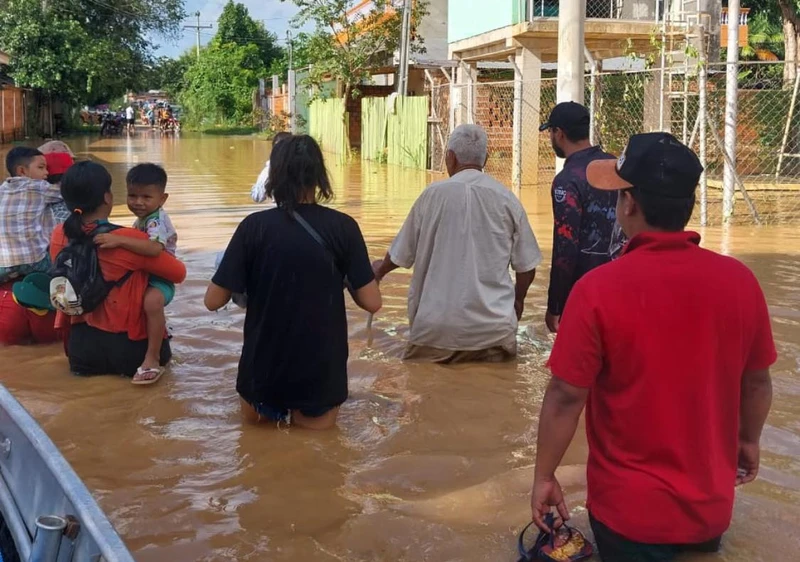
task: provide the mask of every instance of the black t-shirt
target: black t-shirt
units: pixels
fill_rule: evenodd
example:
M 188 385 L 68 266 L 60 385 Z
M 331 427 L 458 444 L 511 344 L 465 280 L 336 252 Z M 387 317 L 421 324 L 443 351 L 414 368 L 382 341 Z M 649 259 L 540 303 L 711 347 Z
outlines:
M 283 209 L 275 208 L 253 214 L 244 219 L 235 232 L 213 281 L 217 285 L 236 293 L 246 292 L 248 297 L 244 331 L 244 340 L 237 383 L 237 392 L 251 404 L 293 409 L 333 407 L 345 402 L 348 394 L 347 383 L 348 335 L 345 308 L 343 277 L 347 277 L 354 290 L 360 289 L 374 279 L 365 243 L 356 221 L 347 215 L 319 205 L 302 205 L 296 210 L 322 237 L 336 258 L 335 269 L 323 247 Z

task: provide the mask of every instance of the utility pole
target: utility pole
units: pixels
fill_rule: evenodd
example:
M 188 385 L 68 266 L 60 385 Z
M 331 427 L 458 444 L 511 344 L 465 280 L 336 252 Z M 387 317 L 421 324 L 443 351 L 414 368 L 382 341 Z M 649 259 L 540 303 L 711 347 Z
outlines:
M 286 30 L 286 38 L 288 49 L 288 69 L 290 72 L 293 68 L 293 47 L 291 30 Z
M 410 40 L 411 16 L 412 0 L 404 0 L 401 29 L 401 36 L 399 69 L 398 92 L 399 96 L 406 96 L 408 87 L 408 70 L 410 54 Z
M 287 30 L 286 34 L 288 51 L 288 71 L 287 76 L 288 86 L 289 123 L 289 127 L 292 134 L 297 134 L 296 104 L 296 91 L 297 87 L 296 78 L 296 74 L 293 68 L 293 52 L 292 35 L 290 30 Z
M 185 25 L 184 29 L 196 29 L 196 50 L 197 58 L 199 61 L 200 55 L 200 29 L 210 29 L 213 27 L 211 24 L 203 26 L 200 25 L 200 12 L 198 11 L 194 14 L 197 19 L 197 25 Z

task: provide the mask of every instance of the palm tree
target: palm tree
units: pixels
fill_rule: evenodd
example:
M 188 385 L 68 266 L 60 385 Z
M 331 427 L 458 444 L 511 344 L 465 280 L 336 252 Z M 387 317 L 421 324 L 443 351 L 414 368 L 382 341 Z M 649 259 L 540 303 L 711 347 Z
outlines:
M 748 45 L 742 48 L 740 53 L 743 60 L 778 60 L 783 59 L 785 53 L 783 29 L 779 19 L 766 12 L 759 12 L 749 18 L 748 25 Z

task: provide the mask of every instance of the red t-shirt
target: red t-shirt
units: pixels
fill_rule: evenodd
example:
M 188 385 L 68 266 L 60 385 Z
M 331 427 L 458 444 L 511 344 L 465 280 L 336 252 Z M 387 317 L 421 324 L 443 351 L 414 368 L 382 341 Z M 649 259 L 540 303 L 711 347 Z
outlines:
M 98 250 L 98 257 L 102 274 L 106 281 L 120 280 L 129 270 L 134 272 L 121 286 L 112 288 L 103 303 L 90 313 L 76 317 L 68 317 L 59 312 L 56 319 L 56 328 L 60 327 L 71 319 L 72 324 L 85 322 L 91 326 L 109 333 L 127 333 L 130 340 L 137 341 L 147 339 L 146 320 L 143 306 L 144 294 L 148 285 L 149 275 L 157 276 L 174 283 L 180 283 L 185 279 L 186 271 L 184 264 L 168 253 L 163 251 L 157 258 L 142 256 L 120 248 Z M 59 225 L 53 232 L 50 249 L 53 261 L 60 250 L 68 243 L 63 231 L 63 226 Z M 134 238 L 147 239 L 147 235 L 137 229 L 121 228 L 114 231 L 113 235 L 126 236 Z
M 751 271 L 738 261 L 698 247 L 700 236 L 693 232 L 640 234 L 631 240 L 622 258 L 588 273 L 571 291 L 549 362 L 553 375 L 575 386 L 591 389 L 586 410 L 586 428 L 589 447 L 587 507 L 595 518 L 629 540 L 646 543 L 684 544 L 702 542 L 722 535 L 731 521 L 737 465 L 741 378 L 744 371 L 768 368 L 776 359 L 768 310 L 761 288 Z

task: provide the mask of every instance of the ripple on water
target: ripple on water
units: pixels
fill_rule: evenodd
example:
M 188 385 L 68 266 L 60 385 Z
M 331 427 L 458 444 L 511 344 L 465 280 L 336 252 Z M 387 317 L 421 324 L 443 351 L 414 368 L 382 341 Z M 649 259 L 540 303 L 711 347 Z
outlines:
M 349 308 L 351 399 L 342 407 L 338 430 L 321 434 L 242 424 L 234 389 L 244 314 L 234 307 L 209 315 L 201 302 L 214 262 L 241 218 L 262 208 L 249 203 L 249 190 L 267 155 L 269 144 L 259 139 L 187 136 L 177 139 L 140 135 L 133 139 L 77 138 L 73 145 L 80 157 L 97 159 L 111 169 L 117 203 L 123 204 L 124 174 L 133 162 L 161 161 L 170 175 L 168 209 L 180 235 L 179 251 L 190 273 L 168 310 L 175 355 L 173 367 L 156 387 L 139 388 L 116 376 L 82 380 L 69 375 L 60 347 L 0 349 L 0 378 L 39 420 L 97 497 L 139 560 L 144 561 L 402 562 L 437 561 L 465 562 L 514 560 L 516 532 L 526 520 L 538 411 L 548 378 L 545 362 L 553 341 L 542 326 L 548 276 L 546 264 L 532 286 L 520 333 L 520 360 L 504 365 L 457 367 L 400 363 L 407 330 L 406 297 L 410 275 L 399 270 L 382 283 L 385 305 L 367 333 L 365 313 Z M 781 359 L 775 368 L 775 403 L 765 434 L 762 480 L 738 491 L 733 524 L 717 561 L 775 561 L 775 554 L 800 552 L 800 399 L 800 326 L 800 266 L 796 228 L 738 228 L 704 230 L 704 245 L 740 257 L 759 276 L 773 314 Z M 426 173 L 358 162 L 345 166 L 328 161 L 336 197 L 332 205 L 358 219 L 373 258 L 382 257 L 415 199 L 431 177 Z M 578 526 L 587 531 L 582 474 L 587 452 L 583 429 L 566 454 L 568 498 Z M 521 197 L 546 256 L 550 249 L 549 199 L 547 190 L 525 189 Z M 132 218 L 122 204 L 117 206 L 112 219 L 126 225 Z

